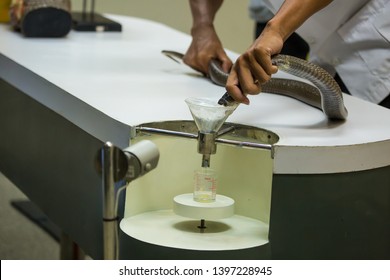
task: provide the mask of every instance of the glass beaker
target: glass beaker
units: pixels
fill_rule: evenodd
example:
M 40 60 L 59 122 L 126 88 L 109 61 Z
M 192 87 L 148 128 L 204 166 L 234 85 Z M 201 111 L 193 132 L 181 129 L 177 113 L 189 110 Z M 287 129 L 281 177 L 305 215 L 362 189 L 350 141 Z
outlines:
M 216 198 L 217 182 L 217 174 L 215 170 L 208 167 L 203 167 L 194 171 L 194 188 L 193 197 L 195 201 L 200 202 L 214 202 Z

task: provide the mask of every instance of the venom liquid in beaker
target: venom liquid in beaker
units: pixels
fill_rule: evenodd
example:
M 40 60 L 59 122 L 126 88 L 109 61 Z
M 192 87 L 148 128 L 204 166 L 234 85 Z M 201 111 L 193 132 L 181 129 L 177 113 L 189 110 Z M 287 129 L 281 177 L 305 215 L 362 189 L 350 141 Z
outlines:
M 202 202 L 214 202 L 216 198 L 217 182 L 217 175 L 216 171 L 208 167 L 202 167 L 202 168 L 195 170 L 194 177 L 194 190 L 193 197 L 195 201 Z

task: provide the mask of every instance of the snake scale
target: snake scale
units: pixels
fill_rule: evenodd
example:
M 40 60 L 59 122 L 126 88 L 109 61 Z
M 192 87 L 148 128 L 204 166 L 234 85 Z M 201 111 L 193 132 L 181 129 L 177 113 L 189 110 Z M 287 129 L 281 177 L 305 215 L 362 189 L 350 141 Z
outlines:
M 342 92 L 339 86 L 332 76 L 324 69 L 308 61 L 291 56 L 278 54 L 272 58 L 272 63 L 277 66 L 280 70 L 298 77 L 306 79 L 314 85 L 296 80 L 281 78 L 272 78 L 266 83 L 262 85 L 262 91 L 275 94 L 279 94 L 291 97 L 312 106 L 322 110 L 327 117 L 332 120 L 346 120 L 348 112 L 344 105 Z M 229 74 L 222 70 L 217 60 L 211 60 L 209 67 L 208 74 L 211 81 L 216 84 L 221 86 L 225 86 Z M 236 102 L 226 93 L 219 101 L 218 103 L 225 106 L 233 105 Z M 175 60 L 183 58 L 183 54 L 173 51 L 165 51 L 164 49 L 163 54 Z

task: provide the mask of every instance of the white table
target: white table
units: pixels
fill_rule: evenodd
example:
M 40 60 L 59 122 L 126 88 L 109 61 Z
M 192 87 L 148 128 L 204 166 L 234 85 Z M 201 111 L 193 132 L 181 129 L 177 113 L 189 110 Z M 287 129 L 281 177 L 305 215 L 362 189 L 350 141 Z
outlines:
M 51 213 L 53 220 L 60 219 L 61 227 L 78 236 L 71 221 L 65 218 L 68 213 L 82 227 L 89 227 L 85 217 L 95 216 L 101 210 L 101 206 L 81 208 L 88 214 L 79 216 L 79 209 L 69 211 L 66 215 L 60 208 L 69 206 L 70 200 L 80 207 L 88 197 L 76 189 L 90 181 L 88 189 L 91 199 L 99 200 L 101 194 L 93 188 L 100 180 L 90 163 L 96 149 L 104 142 L 109 140 L 122 147 L 129 145 L 131 128 L 147 122 L 177 120 L 193 120 L 184 101 L 186 97 L 203 96 L 219 98 L 224 93 L 224 89 L 213 84 L 185 65 L 176 64 L 161 54 L 161 50 L 166 49 L 184 52 L 190 43 L 190 37 L 161 24 L 141 19 L 111 15 L 110 17 L 123 25 L 123 33 L 85 33 L 72 31 L 65 39 L 27 39 L 9 29 L 8 25 L 0 25 L 0 70 L 1 128 L 0 154 L 2 171 L 46 211 Z M 252 97 L 250 106 L 241 105 L 229 118 L 229 122 L 259 127 L 276 133 L 280 138 L 274 146 L 274 166 L 275 184 L 280 184 L 277 178 L 287 178 L 297 175 L 341 176 L 344 184 L 348 174 L 381 169 L 390 170 L 390 110 L 369 103 L 347 95 L 344 96 L 349 115 L 347 121 L 342 123 L 329 122 L 321 111 L 290 98 L 264 93 Z M 101 250 L 92 246 L 102 236 L 98 234 L 95 238 L 80 237 L 79 242 L 89 250 L 91 255 L 99 257 Z M 382 195 L 389 195 L 389 177 L 382 172 L 385 187 L 381 186 Z M 79 196 L 72 198 L 61 188 L 66 185 Z M 62 195 L 63 202 L 49 200 L 50 195 Z M 388 199 L 381 202 L 381 207 L 388 207 Z M 67 174 L 75 174 L 72 182 Z M 279 72 L 276 76 L 290 76 Z M 99 227 L 93 223 L 93 228 L 99 231 Z M 233 60 L 237 55 L 229 52 Z M 47 175 L 40 178 L 38 172 Z M 80 164 L 76 169 L 75 163 Z

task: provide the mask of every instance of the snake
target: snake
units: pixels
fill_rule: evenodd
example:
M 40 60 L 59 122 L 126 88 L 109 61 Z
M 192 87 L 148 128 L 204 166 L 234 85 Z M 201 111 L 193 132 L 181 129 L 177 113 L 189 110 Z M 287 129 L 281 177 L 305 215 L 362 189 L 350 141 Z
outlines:
M 271 77 L 270 80 L 262 85 L 262 91 L 267 93 L 283 95 L 293 98 L 311 106 L 321 110 L 330 120 L 347 120 L 348 112 L 344 104 L 342 91 L 332 75 L 321 67 L 306 60 L 287 55 L 277 54 L 271 58 L 272 64 L 277 66 L 280 70 L 297 77 L 305 79 L 313 84 L 293 79 Z M 211 59 L 209 64 L 207 76 L 214 84 L 225 87 L 229 73 L 224 72 L 219 61 L 215 59 Z M 226 92 L 218 102 L 220 105 L 227 106 L 237 105 L 237 102 Z M 178 62 L 183 59 L 184 55 L 176 51 L 164 50 L 161 52 L 168 57 Z

